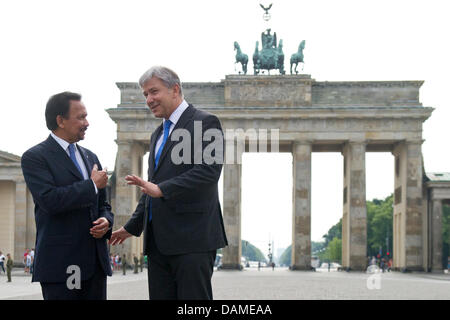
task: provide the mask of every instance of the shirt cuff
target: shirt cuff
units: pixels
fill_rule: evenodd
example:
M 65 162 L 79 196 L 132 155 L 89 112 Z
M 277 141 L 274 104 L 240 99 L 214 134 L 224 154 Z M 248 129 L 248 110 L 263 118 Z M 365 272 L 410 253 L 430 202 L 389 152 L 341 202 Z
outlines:
M 95 193 L 98 194 L 98 190 L 94 181 L 91 179 L 91 180 L 93 183 L 95 189 Z

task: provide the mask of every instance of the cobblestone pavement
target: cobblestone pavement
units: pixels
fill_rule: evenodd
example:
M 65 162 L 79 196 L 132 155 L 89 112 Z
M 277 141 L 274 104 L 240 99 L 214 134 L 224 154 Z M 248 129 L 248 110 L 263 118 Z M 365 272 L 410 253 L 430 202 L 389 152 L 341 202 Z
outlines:
M 214 300 L 227 300 L 231 299 L 240 300 L 273 300 L 284 299 L 288 300 L 321 299 L 450 299 L 450 274 L 412 273 L 405 274 L 396 272 L 371 274 L 352 272 L 314 272 L 290 271 L 284 268 L 276 268 L 273 272 L 271 268 L 258 270 L 250 268 L 243 271 L 215 271 L 213 277 Z M 119 272 L 115 272 L 112 277 L 108 277 L 108 300 L 148 300 L 147 276 L 146 268 L 142 273 L 134 274 L 130 270 L 125 277 Z M 31 283 L 31 277 L 18 270 L 13 270 L 13 282 L 7 283 L 5 274 L 0 274 L 0 299 L 29 300 L 42 300 L 40 283 Z

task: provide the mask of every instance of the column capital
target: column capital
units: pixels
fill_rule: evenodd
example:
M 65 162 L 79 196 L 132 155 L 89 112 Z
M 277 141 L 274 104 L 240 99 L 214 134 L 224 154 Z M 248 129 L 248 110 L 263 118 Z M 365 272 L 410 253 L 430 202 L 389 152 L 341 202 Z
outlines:
M 345 142 L 344 142 L 341 149 L 341 153 L 344 157 L 347 149 L 348 152 L 348 147 L 350 146 L 354 147 L 355 146 L 363 146 L 365 149 L 369 141 L 365 140 L 349 140 Z
M 351 145 L 362 145 L 366 146 L 368 144 L 368 140 L 363 139 L 365 140 L 353 139 L 355 140 L 351 139 L 353 140 L 349 140 L 345 143 Z
M 407 145 L 411 145 L 416 144 L 422 145 L 425 140 L 423 139 L 408 139 L 403 142 Z
M 131 145 L 136 141 L 132 140 L 128 140 L 116 139 L 115 141 L 117 145 Z
M 312 145 L 314 141 L 315 140 L 310 139 L 304 140 L 306 139 L 302 139 L 300 140 L 293 140 L 293 145 Z

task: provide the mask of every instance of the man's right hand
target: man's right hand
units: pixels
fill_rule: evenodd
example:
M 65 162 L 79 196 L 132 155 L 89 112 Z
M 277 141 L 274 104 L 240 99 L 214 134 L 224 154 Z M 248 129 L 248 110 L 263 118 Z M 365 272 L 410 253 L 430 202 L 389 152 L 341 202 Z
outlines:
M 106 187 L 108 180 L 107 174 L 106 170 L 98 171 L 97 163 L 96 165 L 95 163 L 91 173 L 91 178 L 97 187 L 98 189 L 102 189 Z
M 110 239 L 109 240 L 109 244 L 114 245 L 118 244 L 122 244 L 126 239 L 132 236 L 131 234 L 126 231 L 122 226 L 121 228 L 113 232 Z

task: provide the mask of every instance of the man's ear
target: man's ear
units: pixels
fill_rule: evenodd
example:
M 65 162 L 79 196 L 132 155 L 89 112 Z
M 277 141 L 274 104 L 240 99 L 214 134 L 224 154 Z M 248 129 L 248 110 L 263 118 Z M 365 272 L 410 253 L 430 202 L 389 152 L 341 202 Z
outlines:
M 64 128 L 64 121 L 63 123 L 64 118 L 60 115 L 57 115 L 56 120 L 56 122 L 59 128 Z
M 180 96 L 180 86 L 177 84 L 176 83 L 173 87 L 174 93 L 177 97 Z

